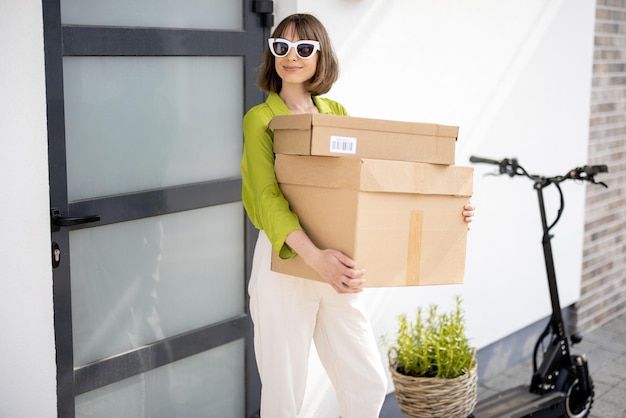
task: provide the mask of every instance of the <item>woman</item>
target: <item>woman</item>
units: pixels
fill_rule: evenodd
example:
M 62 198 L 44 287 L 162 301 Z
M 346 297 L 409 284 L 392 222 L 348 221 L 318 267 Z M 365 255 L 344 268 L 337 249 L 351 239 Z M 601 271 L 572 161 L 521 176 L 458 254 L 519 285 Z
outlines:
M 261 418 L 293 418 L 298 416 L 304 395 L 310 346 L 313 340 L 320 358 L 336 390 L 340 405 L 342 418 L 378 418 L 386 393 L 387 379 L 373 333 L 359 294 L 365 281 L 364 272 L 353 260 L 337 250 L 317 248 L 301 228 L 297 215 L 291 211 L 277 184 L 274 172 L 273 133 L 267 127 L 273 117 L 279 115 L 317 113 L 349 115 L 341 104 L 319 96 L 328 92 L 338 77 L 338 63 L 326 30 L 319 20 L 309 14 L 294 14 L 279 23 L 269 41 L 269 49 L 265 51 L 257 85 L 270 94 L 265 102 L 250 109 L 243 119 L 244 151 L 241 163 L 243 204 L 250 219 L 259 230 L 249 287 L 251 315 L 254 323 L 255 352 L 262 385 Z M 272 272 L 270 268 L 272 247 L 283 258 L 289 258 L 297 254 L 326 280 L 328 284 Z M 471 222 L 474 208 L 469 204 L 461 212 L 467 222 Z

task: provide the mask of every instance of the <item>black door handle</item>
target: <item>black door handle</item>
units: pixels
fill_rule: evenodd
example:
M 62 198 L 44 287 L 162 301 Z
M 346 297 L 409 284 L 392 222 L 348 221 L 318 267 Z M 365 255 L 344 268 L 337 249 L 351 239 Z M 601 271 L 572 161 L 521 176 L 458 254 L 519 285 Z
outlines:
M 90 215 L 78 217 L 64 217 L 60 216 L 60 212 L 57 208 L 52 208 L 50 214 L 51 212 L 51 228 L 52 232 L 56 232 L 60 230 L 60 227 L 68 227 L 88 223 L 97 222 L 101 220 L 100 215 Z

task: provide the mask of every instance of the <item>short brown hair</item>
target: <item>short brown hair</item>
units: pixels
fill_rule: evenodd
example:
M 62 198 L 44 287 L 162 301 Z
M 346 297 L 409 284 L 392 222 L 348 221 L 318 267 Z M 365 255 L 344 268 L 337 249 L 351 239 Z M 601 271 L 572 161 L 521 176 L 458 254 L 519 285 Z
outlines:
M 316 71 L 313 77 L 305 83 L 305 87 L 310 94 L 315 96 L 327 93 L 339 76 L 339 64 L 326 29 L 317 18 L 309 14 L 294 14 L 285 18 L 279 23 L 271 37 L 282 37 L 289 29 L 293 28 L 293 32 L 302 40 L 315 40 L 320 42 L 320 48 Z M 262 62 L 258 69 L 259 73 L 257 84 L 263 91 L 280 93 L 282 86 L 282 81 L 275 69 L 275 58 L 267 46 L 263 55 Z

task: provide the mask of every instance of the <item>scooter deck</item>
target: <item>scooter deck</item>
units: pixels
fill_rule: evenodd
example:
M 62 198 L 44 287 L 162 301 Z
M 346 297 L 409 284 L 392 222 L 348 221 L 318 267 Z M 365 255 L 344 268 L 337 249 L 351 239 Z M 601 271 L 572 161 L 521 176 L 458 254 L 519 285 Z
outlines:
M 507 390 L 480 401 L 473 412 L 474 418 L 493 418 L 498 417 L 505 418 L 524 418 L 528 417 L 539 418 L 560 417 L 564 412 L 564 401 L 565 395 L 563 392 L 555 391 L 542 395 L 530 393 L 528 386 L 519 386 Z

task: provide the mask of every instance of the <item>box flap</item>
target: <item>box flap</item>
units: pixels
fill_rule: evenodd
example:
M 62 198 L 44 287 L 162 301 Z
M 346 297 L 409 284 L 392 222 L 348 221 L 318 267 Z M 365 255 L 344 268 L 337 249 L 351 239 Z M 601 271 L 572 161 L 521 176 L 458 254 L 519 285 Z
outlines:
M 307 130 L 311 129 L 312 123 L 312 114 L 306 114 L 302 115 L 282 115 L 273 117 L 269 124 L 269 129 L 280 130 L 290 129 L 301 130 Z
M 275 116 L 271 121 L 269 125 L 270 129 L 280 129 L 307 130 L 315 126 L 321 126 L 363 130 L 404 133 L 411 134 L 453 138 L 457 138 L 459 129 L 457 126 L 441 125 L 437 124 L 409 122 L 375 119 L 323 114 L 307 114 L 303 115 L 285 115 Z
M 416 193 L 421 194 L 436 194 L 462 196 L 471 196 L 473 192 L 473 167 L 452 166 L 411 162 L 357 158 L 342 158 L 318 156 L 305 156 L 277 154 L 275 165 L 276 176 L 279 183 L 306 185 L 329 188 L 342 188 L 373 192 Z
M 436 194 L 460 196 L 471 196 L 473 192 L 473 168 L 469 167 L 398 161 L 388 161 L 368 159 L 360 159 L 363 163 L 360 178 L 360 190 L 403 193 Z

